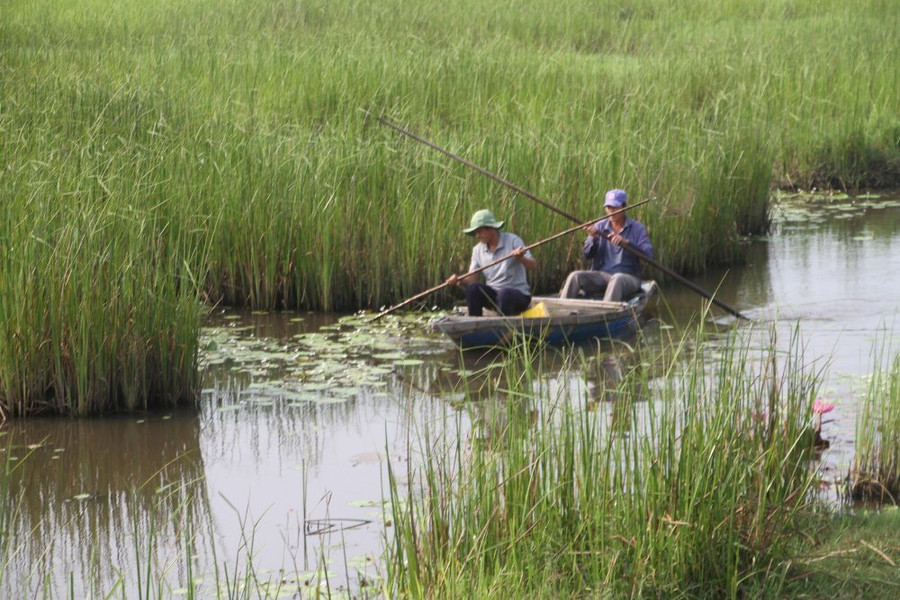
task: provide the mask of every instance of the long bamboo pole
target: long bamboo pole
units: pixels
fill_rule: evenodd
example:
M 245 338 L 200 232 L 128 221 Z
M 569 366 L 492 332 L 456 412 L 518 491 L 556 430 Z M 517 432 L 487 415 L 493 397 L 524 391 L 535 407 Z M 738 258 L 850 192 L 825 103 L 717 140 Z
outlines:
M 516 185 L 484 169 L 397 125 L 382 117 L 378 117 L 379 122 L 419 142 L 432 148 L 485 175 L 491 179 L 508 187 L 574 222 L 579 222 L 578 218 L 542 200 Z M 654 259 L 634 248 L 628 245 L 622 245 L 623 249 L 678 281 L 716 305 L 738 318 L 749 321 L 750 319 L 694 283 L 664 266 Z M 627 208 L 634 208 L 636 204 Z
M 478 166 L 463 158 L 393 123 L 382 117 L 378 117 L 378 121 L 387 126 L 437 151 L 442 153 L 476 171 L 501 184 L 506 186 L 520 194 L 565 217 L 574 222 L 581 222 L 578 218 L 541 199 L 511 182 L 483 168 Z
M 441 284 L 419 293 L 405 300 L 400 303 L 382 311 L 374 316 L 370 321 L 375 321 L 383 316 L 410 304 L 415 301 L 427 296 L 452 284 L 445 281 Z M 525 247 L 525 250 L 529 251 L 540 246 L 593 224 L 602 218 L 610 216 L 605 214 L 604 217 L 600 217 L 586 222 L 548 237 Z M 488 264 L 473 270 L 463 275 L 458 276 L 458 279 L 463 279 L 469 276 L 477 274 L 493 266 L 510 259 L 515 255 L 509 254 L 505 256 L 495 260 Z M 649 202 L 649 200 L 645 200 L 634 204 L 637 206 Z M 610 214 L 617 214 L 627 209 L 621 209 Z

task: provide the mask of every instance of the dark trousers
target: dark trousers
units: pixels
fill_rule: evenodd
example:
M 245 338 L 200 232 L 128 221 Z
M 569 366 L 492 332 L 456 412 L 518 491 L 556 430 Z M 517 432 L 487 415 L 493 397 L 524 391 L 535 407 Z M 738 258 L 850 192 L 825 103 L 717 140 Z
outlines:
M 466 289 L 466 299 L 469 316 L 483 316 L 483 308 L 487 307 L 496 310 L 500 315 L 511 316 L 517 315 L 528 308 L 532 297 L 514 289 L 508 288 L 494 289 L 482 283 L 472 283 Z

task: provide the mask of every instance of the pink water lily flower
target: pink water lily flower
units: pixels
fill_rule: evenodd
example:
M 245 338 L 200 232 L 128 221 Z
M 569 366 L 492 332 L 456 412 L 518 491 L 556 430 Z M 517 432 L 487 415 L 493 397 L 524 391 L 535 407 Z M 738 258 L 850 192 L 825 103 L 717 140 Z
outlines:
M 835 404 L 831 403 L 825 403 L 818 399 L 814 401 L 813 408 L 813 413 L 820 415 L 829 412 L 835 408 Z
M 815 436 L 815 444 L 817 448 L 828 448 L 828 442 L 821 437 L 822 419 L 822 414 L 832 411 L 836 406 L 832 403 L 826 403 L 816 399 L 813 404 L 812 410 L 815 416 L 815 421 L 813 425 Z

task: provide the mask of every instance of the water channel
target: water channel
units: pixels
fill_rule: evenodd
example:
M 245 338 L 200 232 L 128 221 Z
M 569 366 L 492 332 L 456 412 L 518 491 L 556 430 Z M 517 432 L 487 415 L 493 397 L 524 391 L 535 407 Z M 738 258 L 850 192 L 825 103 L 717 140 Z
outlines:
M 421 433 L 439 431 L 450 437 L 475 435 L 472 420 L 491 403 L 478 403 L 478 390 L 461 391 L 462 372 L 477 368 L 446 340 L 423 333 L 423 317 L 397 318 L 375 330 L 356 317 L 305 313 L 252 313 L 217 310 L 210 316 L 203 333 L 204 390 L 198 411 L 87 420 L 41 419 L 5 423 L 0 429 L 0 448 L 14 457 L 9 493 L 16 499 L 0 586 L 2 597 L 69 597 L 138 596 L 141 588 L 163 597 L 186 595 L 189 580 L 201 597 L 213 597 L 218 588 L 251 580 L 269 582 L 270 597 L 306 597 L 317 589 L 338 595 L 348 588 L 362 596 L 383 574 L 378 559 L 389 524 L 385 522 L 386 458 L 402 470 L 424 452 Z M 825 367 L 822 395 L 837 405 L 822 429 L 831 444 L 822 471 L 837 482 L 845 475 L 854 451 L 856 402 L 874 365 L 874 349 L 894 342 L 900 295 L 900 194 L 790 198 L 777 203 L 771 235 L 748 242 L 747 263 L 692 279 L 753 319 L 761 331 L 774 327 L 785 341 L 798 326 L 804 341 L 806 361 Z M 663 305 L 650 328 L 688 323 L 702 306 L 698 295 L 674 282 L 663 287 Z M 727 326 L 733 318 L 713 308 L 711 320 Z

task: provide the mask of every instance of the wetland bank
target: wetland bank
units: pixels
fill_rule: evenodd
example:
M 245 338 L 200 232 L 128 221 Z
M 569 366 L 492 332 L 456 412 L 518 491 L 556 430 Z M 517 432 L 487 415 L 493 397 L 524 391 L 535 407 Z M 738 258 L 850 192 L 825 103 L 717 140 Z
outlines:
M 746 355 L 758 346 L 783 351 L 795 322 L 809 341 L 807 368 L 786 377 L 787 405 L 799 411 L 783 422 L 798 434 L 808 419 L 812 398 L 799 399 L 814 387 L 836 406 L 822 426 L 832 446 L 821 460 L 825 481 L 836 482 L 852 467 L 853 456 L 864 446 L 875 467 L 892 463 L 871 422 L 891 423 L 896 218 L 893 196 L 869 197 L 860 190 L 897 184 L 897 10 L 891 3 L 795 3 L 736 1 L 690 10 L 666 3 L 539 3 L 514 11 L 495 3 L 11 1 L 0 24 L 0 407 L 6 417 L 1 586 L 13 596 L 262 596 L 486 593 L 518 587 L 525 594 L 587 592 L 627 571 L 631 588 L 614 588 L 626 595 L 712 594 L 753 589 L 762 573 L 789 586 L 799 572 L 779 570 L 789 548 L 772 543 L 772 553 L 752 554 L 763 538 L 736 533 L 749 522 L 734 522 L 711 508 L 681 520 L 674 505 L 644 504 L 669 541 L 626 534 L 616 547 L 577 495 L 583 488 L 538 478 L 503 494 L 533 504 L 531 513 L 505 508 L 487 530 L 496 545 L 456 542 L 464 556 L 423 535 L 456 532 L 454 524 L 485 512 L 490 496 L 480 503 L 441 483 L 453 482 L 451 455 L 441 464 L 417 449 L 418 442 L 460 439 L 460 450 L 502 456 L 485 424 L 502 415 L 519 442 L 544 458 L 585 450 L 577 462 L 549 464 L 506 456 L 544 475 L 592 465 L 585 437 L 564 437 L 577 415 L 607 416 L 608 402 L 561 418 L 561 438 L 546 428 L 545 409 L 557 404 L 577 410 L 606 379 L 584 377 L 585 364 L 564 356 L 514 363 L 463 364 L 436 339 L 420 339 L 418 321 L 394 320 L 376 333 L 351 318 L 410 296 L 466 267 L 460 225 L 474 210 L 488 205 L 531 240 L 545 238 L 567 226 L 556 216 L 382 129 L 367 114 L 384 114 L 588 220 L 601 192 L 614 185 L 652 201 L 640 212 L 665 265 L 719 291 L 730 304 L 776 326 L 776 342 L 729 346 L 747 361 L 696 366 L 768 363 Z M 667 305 L 639 347 L 673 348 L 702 304 L 663 282 Z M 734 510 L 781 527 L 785 543 L 797 540 L 776 506 L 799 508 L 789 486 L 806 485 L 800 473 L 778 479 L 779 494 Z M 815 196 L 813 204 L 832 213 L 779 214 L 772 203 L 772 182 L 783 189 L 848 188 L 850 197 Z M 534 287 L 555 289 L 576 262 L 577 243 L 564 241 L 542 253 Z M 686 524 L 718 516 L 730 536 L 717 539 L 733 569 L 701 550 Z M 877 552 L 853 546 L 873 582 L 897 549 L 875 545 Z M 588 371 L 617 373 L 622 347 L 586 353 Z M 643 369 L 642 389 L 666 389 L 655 369 Z M 414 521 L 418 497 L 443 521 Z M 502 540 L 526 541 L 540 569 Z M 640 521 L 635 513 L 608 513 L 625 531 Z M 657 403 L 635 401 L 635 427 Z M 752 426 L 737 415 L 712 412 L 733 426 Z M 579 514 L 560 515 L 547 506 L 553 499 Z M 606 494 L 600 470 L 582 473 Z M 518 418 L 503 411 L 531 396 Z M 783 448 L 743 447 L 774 458 Z M 761 393 L 749 383 L 737 407 Z M 696 564 L 694 573 L 653 566 Z M 823 591 L 849 583 L 817 579 Z M 625 474 L 604 472 L 633 490 Z M 434 305 L 449 306 L 450 294 L 434 297 Z M 395 467 L 390 480 L 384 470 L 388 454 Z M 406 464 L 421 466 L 428 486 Z M 384 533 L 394 554 L 381 554 Z M 577 515 L 585 527 L 565 530 Z M 491 476 L 491 463 L 471 475 Z

